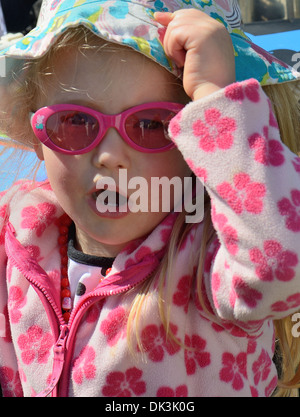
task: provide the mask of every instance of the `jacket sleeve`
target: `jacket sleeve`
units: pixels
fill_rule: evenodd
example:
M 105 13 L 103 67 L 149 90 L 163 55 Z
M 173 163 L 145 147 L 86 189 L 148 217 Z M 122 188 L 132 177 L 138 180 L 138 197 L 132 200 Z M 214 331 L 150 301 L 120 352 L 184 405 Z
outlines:
M 13 186 L 11 189 L 0 194 L 0 383 L 2 390 L 2 395 L 5 397 L 23 396 L 23 394 L 17 360 L 12 340 L 10 329 L 10 320 L 8 314 L 9 295 L 7 289 L 7 259 L 5 249 L 5 226 L 8 220 L 9 220 L 11 199 L 15 196 L 21 184 L 20 183 Z
M 256 80 L 248 80 L 241 83 L 236 83 L 203 99 L 189 104 L 171 121 L 169 133 L 192 170 L 202 181 L 211 199 L 211 211 L 212 219 L 220 244 L 214 255 L 209 272 L 204 274 L 206 294 L 216 315 L 225 320 L 235 321 L 244 327 L 258 324 L 260 320 L 284 317 L 300 308 L 300 159 L 281 142 L 278 126 L 269 100 Z

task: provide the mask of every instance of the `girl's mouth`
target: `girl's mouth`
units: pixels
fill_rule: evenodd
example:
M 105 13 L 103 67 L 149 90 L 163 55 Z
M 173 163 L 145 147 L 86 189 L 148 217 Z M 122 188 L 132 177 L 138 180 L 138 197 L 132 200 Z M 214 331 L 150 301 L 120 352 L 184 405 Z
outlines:
M 94 180 L 94 183 L 97 185 L 89 192 L 89 204 L 92 209 L 98 216 L 106 218 L 114 219 L 118 219 L 128 215 L 129 211 L 129 199 L 127 194 L 127 190 L 124 188 L 125 191 L 121 190 L 120 189 L 114 179 L 109 177 L 104 177 L 97 175 Z
M 103 188 L 95 191 L 92 194 L 93 199 L 94 199 L 99 207 L 106 207 L 106 211 L 114 211 L 118 210 L 118 212 L 121 207 L 123 208 L 127 207 L 128 201 L 127 197 L 126 197 L 115 190 L 109 190 L 107 186 Z

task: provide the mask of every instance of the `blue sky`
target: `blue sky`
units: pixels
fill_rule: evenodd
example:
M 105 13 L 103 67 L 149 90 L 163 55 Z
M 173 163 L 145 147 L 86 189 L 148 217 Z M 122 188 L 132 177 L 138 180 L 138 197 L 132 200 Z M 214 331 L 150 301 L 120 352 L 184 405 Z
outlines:
M 23 157 L 21 151 L 16 151 L 14 156 L 12 150 L 8 150 L 4 155 L 0 156 L 0 191 L 8 189 L 17 179 L 26 178 L 32 178 L 30 171 L 32 170 L 32 168 L 38 160 L 33 152 L 23 152 Z M 37 179 L 39 181 L 46 179 L 46 174 L 44 164 L 42 164 L 38 172 Z M 0 153 L 3 149 L 3 146 L 0 146 Z
M 299 42 L 300 34 L 300 30 L 293 30 L 291 31 L 262 35 L 257 36 L 247 33 L 247 35 L 254 43 L 268 51 L 272 51 L 276 49 L 290 49 L 298 51 L 300 47 Z

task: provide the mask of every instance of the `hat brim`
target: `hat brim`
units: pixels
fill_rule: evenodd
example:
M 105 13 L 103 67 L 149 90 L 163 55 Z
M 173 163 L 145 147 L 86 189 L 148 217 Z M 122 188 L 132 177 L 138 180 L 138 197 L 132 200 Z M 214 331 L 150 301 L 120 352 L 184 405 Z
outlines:
M 235 53 L 235 58 L 237 81 L 242 81 L 246 79 L 253 78 L 257 79 L 261 85 L 265 85 L 281 83 L 299 80 L 300 78 L 300 73 L 290 66 L 251 41 L 246 35 L 242 36 L 231 32 L 231 36 Z
M 147 7 L 143 4 L 118 0 L 110 0 L 108 1 L 90 1 L 88 9 L 86 3 L 71 7 L 58 9 L 52 17 L 44 24 L 38 26 L 21 39 L 0 52 L 0 57 L 26 60 L 37 59 L 46 54 L 51 47 L 67 29 L 81 25 L 86 27 L 92 32 L 103 39 L 112 42 L 128 46 L 149 57 L 177 76 L 181 76 L 182 72 L 171 59 L 166 56 L 162 44 L 165 29 L 153 19 L 153 14 L 157 9 Z M 300 79 L 300 73 L 251 42 L 241 30 L 230 33 L 234 49 L 236 66 L 236 78 L 238 82 L 251 78 L 257 79 L 263 85 L 287 82 Z

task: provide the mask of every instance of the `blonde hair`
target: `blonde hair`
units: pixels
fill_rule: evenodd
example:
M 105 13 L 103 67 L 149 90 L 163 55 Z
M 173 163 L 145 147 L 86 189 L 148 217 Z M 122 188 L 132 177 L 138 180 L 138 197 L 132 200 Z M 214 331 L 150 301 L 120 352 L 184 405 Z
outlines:
M 38 60 L 26 62 L 21 70 L 15 77 L 7 92 L 8 99 L 4 102 L 7 111 L 3 111 L 0 123 L 0 130 L 8 132 L 19 144 L 27 146 L 34 146 L 35 140 L 29 122 L 28 113 L 34 109 L 37 98 L 42 94 L 47 75 L 51 75 L 51 58 L 66 46 L 74 45 L 84 53 L 85 49 L 94 48 L 96 52 L 101 48 L 107 48 L 106 43 L 83 27 L 78 27 L 67 31 L 57 42 L 46 55 Z M 143 284 L 138 289 L 131 306 L 127 322 L 127 336 L 129 348 L 132 353 L 136 352 L 133 335 L 141 351 L 144 350 L 139 336 L 140 320 L 149 295 L 153 292 L 158 290 L 159 295 L 157 308 L 168 337 L 176 343 L 180 344 L 170 328 L 171 317 L 167 302 L 172 282 L 172 274 L 174 261 L 182 243 L 193 226 L 185 223 L 186 212 L 182 212 L 177 217 L 167 249 L 158 270 Z M 297 101 L 289 83 L 263 87 L 270 99 L 279 125 L 282 141 L 296 154 L 300 154 L 299 127 L 299 109 Z M 291 339 L 290 317 L 275 322 L 278 340 L 280 363 L 279 371 L 281 378 L 279 385 L 278 396 L 289 392 L 289 388 L 300 382 L 300 374 L 296 372 L 300 358 L 300 341 Z M 204 310 L 209 313 L 204 301 L 201 289 L 205 256 L 209 245 L 216 237 L 211 218 L 211 213 L 210 199 L 206 193 L 202 243 L 197 253 L 198 268 L 196 272 L 195 283 L 199 299 Z M 183 92 L 182 83 L 174 78 L 173 86 Z M 124 47 L 115 45 L 110 49 L 117 50 Z

